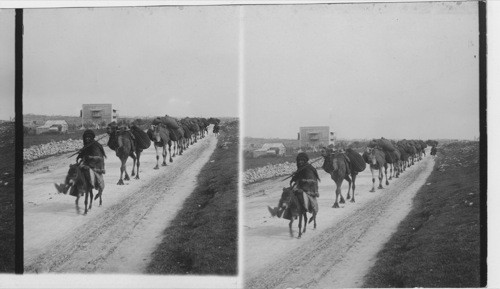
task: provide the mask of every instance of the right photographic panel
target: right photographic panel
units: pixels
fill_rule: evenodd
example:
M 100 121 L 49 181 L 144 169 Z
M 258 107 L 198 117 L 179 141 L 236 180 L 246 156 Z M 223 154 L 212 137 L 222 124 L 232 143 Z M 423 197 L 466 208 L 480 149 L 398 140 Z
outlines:
M 275 5 L 250 5 L 241 8 L 241 24 L 244 108 L 243 192 L 244 276 L 245 288 L 456 287 L 485 287 L 482 260 L 481 202 L 487 192 L 480 190 L 480 141 L 480 119 L 485 109 L 480 106 L 480 63 L 480 10 L 477 2 L 448 2 Z

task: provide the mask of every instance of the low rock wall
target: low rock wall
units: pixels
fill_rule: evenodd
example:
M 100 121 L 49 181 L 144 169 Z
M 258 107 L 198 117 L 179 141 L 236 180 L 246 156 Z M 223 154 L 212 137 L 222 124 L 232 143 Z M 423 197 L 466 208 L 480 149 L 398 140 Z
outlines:
M 296 163 L 285 162 L 280 164 L 270 165 L 265 165 L 267 166 L 251 169 L 249 169 L 244 172 L 243 179 L 243 184 L 245 185 L 253 183 L 259 181 L 271 178 L 290 175 L 297 170 Z M 323 163 L 322 161 L 318 161 L 313 164 L 314 167 L 317 168 L 321 167 Z
M 68 139 L 63 141 L 56 142 L 52 142 L 45 144 L 40 145 L 32 146 L 23 150 L 23 157 L 24 161 L 31 161 L 36 160 L 41 158 L 64 153 L 73 152 L 77 151 L 83 147 L 83 142 L 81 139 L 79 140 Z M 95 137 L 97 138 L 102 145 L 106 145 L 109 137 L 105 134 L 102 134 Z

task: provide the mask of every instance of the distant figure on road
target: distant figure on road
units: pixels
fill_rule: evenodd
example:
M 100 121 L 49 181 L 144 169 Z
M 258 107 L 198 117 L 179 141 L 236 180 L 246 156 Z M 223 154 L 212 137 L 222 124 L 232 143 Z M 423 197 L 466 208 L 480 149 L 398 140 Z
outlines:
M 216 138 L 219 134 L 220 127 L 218 123 L 216 123 L 215 125 L 214 123 L 213 132 L 216 136 Z
M 435 156 L 437 152 L 437 149 L 435 145 L 433 145 L 431 149 L 431 152 L 430 152 L 432 156 Z

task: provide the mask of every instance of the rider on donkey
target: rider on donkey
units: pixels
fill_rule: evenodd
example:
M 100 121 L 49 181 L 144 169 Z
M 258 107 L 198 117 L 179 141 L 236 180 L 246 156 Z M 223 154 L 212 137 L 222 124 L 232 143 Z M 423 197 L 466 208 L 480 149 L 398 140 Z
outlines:
M 93 189 L 99 190 L 100 189 L 104 189 L 104 183 L 103 174 L 105 173 L 104 160 L 106 155 L 101 144 L 95 140 L 95 134 L 92 130 L 88 129 L 83 133 L 83 141 L 84 147 L 79 150 L 76 162 L 79 168 L 83 170 Z M 71 187 L 72 189 L 69 195 L 75 195 L 78 193 L 74 191 L 74 186 L 75 180 L 68 176 L 65 183 L 55 184 L 57 192 L 66 194 Z M 99 197 L 97 194 L 95 198 Z
M 318 182 L 320 179 L 317 170 L 309 162 L 309 157 L 305 152 L 301 152 L 296 156 L 297 170 L 292 176 L 290 182 L 290 186 L 294 188 L 294 192 L 300 202 L 309 213 L 316 212 L 319 210 L 318 203 L 316 198 L 319 197 L 318 188 Z M 271 215 L 280 217 L 282 216 L 284 209 L 275 207 L 277 208 L 271 209 L 269 208 Z M 285 212 L 284 218 L 287 218 Z

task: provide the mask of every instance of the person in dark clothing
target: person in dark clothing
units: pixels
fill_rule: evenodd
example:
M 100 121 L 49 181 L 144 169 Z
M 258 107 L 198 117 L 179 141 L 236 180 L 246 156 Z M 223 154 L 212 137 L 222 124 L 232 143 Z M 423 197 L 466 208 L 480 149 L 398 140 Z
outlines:
M 319 207 L 318 206 L 317 197 L 319 197 L 318 187 L 318 183 L 320 180 L 317 170 L 309 163 L 308 164 L 309 159 L 308 155 L 304 152 L 302 152 L 297 155 L 296 161 L 297 163 L 297 170 L 292 177 L 290 182 L 290 186 L 295 187 L 294 191 L 299 200 L 303 205 L 309 213 L 317 212 Z
M 302 206 L 310 213 L 314 212 L 317 213 L 319 208 L 318 203 L 316 198 L 319 197 L 318 187 L 318 183 L 320 180 L 317 170 L 312 165 L 308 163 L 309 159 L 308 155 L 304 152 L 302 152 L 297 155 L 296 161 L 297 165 L 297 171 L 292 176 L 289 186 L 294 188 L 294 192 Z M 284 211 L 282 208 L 276 207 L 273 209 L 269 208 L 271 215 L 281 217 Z
M 219 124 L 216 123 L 213 128 L 213 133 L 217 136 L 218 136 L 220 128 Z
M 102 145 L 99 142 L 95 141 L 95 133 L 90 129 L 85 131 L 83 135 L 83 139 L 84 147 L 80 150 L 78 155 L 76 161 L 84 164 L 95 170 L 100 173 L 104 173 L 104 159 L 106 155 Z
M 433 145 L 431 149 L 431 152 L 430 152 L 432 156 L 435 156 L 437 153 L 437 149 L 435 145 Z
M 100 143 L 95 140 L 95 133 L 89 129 L 84 132 L 82 137 L 84 146 L 79 152 L 77 156 L 76 161 L 80 169 L 84 170 L 86 177 L 89 181 L 93 189 L 99 190 L 100 189 L 104 189 L 104 183 L 103 174 L 105 174 L 105 170 L 104 159 L 106 156 L 104 149 Z M 57 191 L 66 194 L 70 188 L 73 188 L 74 180 L 67 176 L 65 184 L 55 184 Z M 73 195 L 76 193 L 72 190 L 69 194 Z
M 297 190 L 301 190 L 310 195 L 317 197 L 319 196 L 318 191 L 318 182 L 320 179 L 317 171 L 312 165 L 308 163 L 309 159 L 308 154 L 302 152 L 297 155 L 296 161 L 297 163 L 297 171 L 293 175 L 290 181 L 290 186 L 294 187 L 295 186 Z

